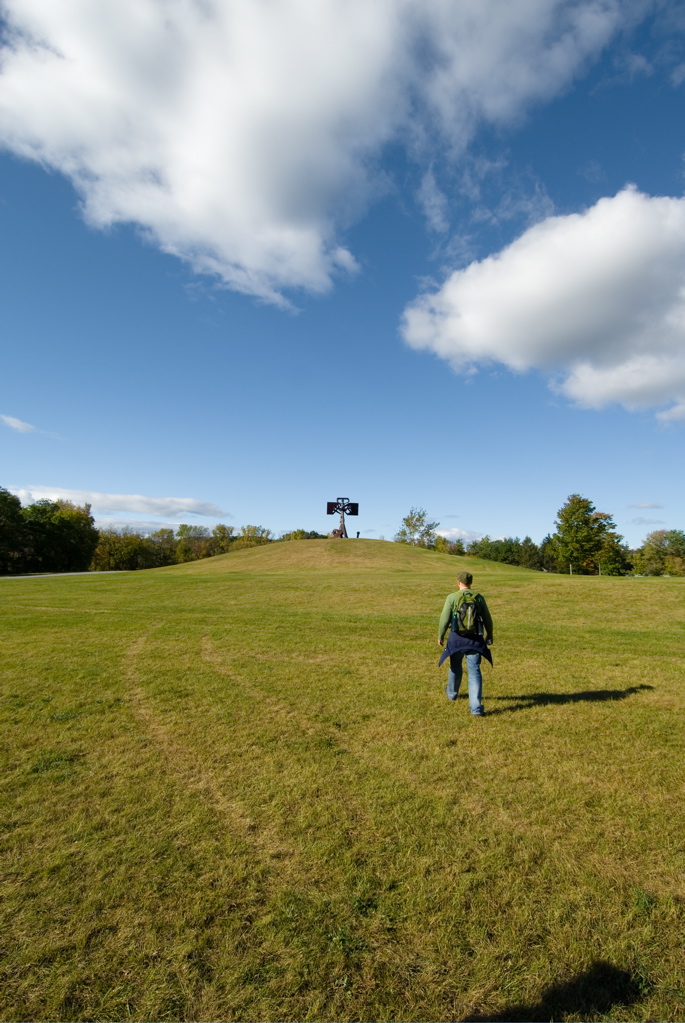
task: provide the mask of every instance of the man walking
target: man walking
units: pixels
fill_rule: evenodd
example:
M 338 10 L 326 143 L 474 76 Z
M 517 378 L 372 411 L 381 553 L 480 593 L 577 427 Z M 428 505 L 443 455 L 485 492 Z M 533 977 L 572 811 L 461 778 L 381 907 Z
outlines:
M 473 578 L 469 572 L 461 572 L 458 577 L 458 591 L 448 595 L 440 618 L 438 643 L 442 648 L 445 634 L 451 623 L 451 631 L 439 663 L 440 666 L 449 655 L 450 663 L 446 692 L 449 700 L 456 700 L 461 683 L 464 657 L 467 661 L 469 706 L 472 715 L 482 717 L 485 713 L 482 700 L 482 677 L 480 665 L 482 655 L 492 663 L 492 657 L 488 648 L 493 643 L 493 628 L 492 619 L 484 598 L 471 590 Z

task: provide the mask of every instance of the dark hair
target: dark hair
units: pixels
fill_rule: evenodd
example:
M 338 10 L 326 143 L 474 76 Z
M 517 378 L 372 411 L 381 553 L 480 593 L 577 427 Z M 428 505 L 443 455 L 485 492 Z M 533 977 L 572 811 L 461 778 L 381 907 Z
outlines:
M 461 572 L 457 578 L 459 583 L 463 584 L 467 587 L 471 586 L 473 579 L 472 573 L 467 572 Z

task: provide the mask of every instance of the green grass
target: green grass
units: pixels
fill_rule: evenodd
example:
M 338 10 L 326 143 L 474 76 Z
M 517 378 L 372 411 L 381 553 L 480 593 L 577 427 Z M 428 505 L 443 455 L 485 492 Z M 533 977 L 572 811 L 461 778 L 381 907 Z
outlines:
M 143 573 L 1 580 L 2 624 L 2 962 L 2 1020 L 685 1020 L 685 866 L 683 641 L 685 637 L 685 580 L 550 576 L 372 541 L 299 541 Z M 466 699 L 447 702 L 435 638 L 443 600 L 464 564 L 470 566 L 496 620 L 495 670 L 484 664 L 486 718 L 471 719 Z

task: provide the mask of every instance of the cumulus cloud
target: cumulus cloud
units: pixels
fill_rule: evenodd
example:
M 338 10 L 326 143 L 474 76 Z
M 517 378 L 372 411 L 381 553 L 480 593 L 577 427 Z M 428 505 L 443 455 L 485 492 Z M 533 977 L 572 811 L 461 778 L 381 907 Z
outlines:
M 7 30 L 0 60 L 0 140 L 10 151 L 66 174 L 82 197 L 85 215 L 92 225 L 135 224 L 159 247 L 237 290 L 283 304 L 283 289 L 327 290 L 338 272 L 356 270 L 356 260 L 340 241 L 340 229 L 353 220 L 384 184 L 378 157 L 387 142 L 400 142 L 428 163 L 434 140 L 453 153 L 461 153 L 480 124 L 512 122 L 531 105 L 555 96 L 609 40 L 640 0 L 460 0 L 460 4 L 431 0 L 98 0 L 3 0 Z M 428 178 L 424 190 L 433 221 L 442 223 L 440 201 Z
M 209 517 L 220 517 L 228 514 L 215 504 L 190 498 L 165 497 L 159 498 L 146 497 L 141 495 L 113 494 L 63 488 L 55 488 L 40 486 L 33 486 L 29 488 L 7 488 L 18 497 L 24 505 L 45 499 L 50 500 L 65 500 L 80 505 L 91 504 L 93 511 L 106 512 L 118 511 L 148 514 L 177 520 L 184 515 L 195 515 Z
M 21 433 L 37 432 L 35 427 L 14 417 L 5 415 L 0 415 L 0 419 L 5 425 L 14 430 Z
M 438 529 L 437 534 L 450 541 L 462 540 L 466 543 L 483 538 L 483 533 L 454 527 L 449 529 Z
M 630 187 L 611 198 L 603 198 L 584 213 L 550 217 L 528 230 L 501 252 L 453 273 L 436 293 L 422 295 L 405 310 L 402 329 L 406 342 L 415 348 L 432 350 L 460 372 L 473 372 L 480 366 L 498 362 L 517 372 L 535 369 L 549 372 L 553 387 L 583 407 L 599 408 L 615 402 L 634 409 L 676 404 L 659 414 L 662 419 L 685 419 L 685 199 L 647 196 Z
M 651 502 L 644 502 L 642 503 L 632 504 L 627 507 L 638 509 L 660 509 L 664 507 L 662 504 Z

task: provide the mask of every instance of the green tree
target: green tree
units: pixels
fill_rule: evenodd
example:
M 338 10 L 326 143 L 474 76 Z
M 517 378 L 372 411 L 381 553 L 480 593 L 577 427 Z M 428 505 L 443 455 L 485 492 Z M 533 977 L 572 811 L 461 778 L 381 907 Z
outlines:
M 241 527 L 241 531 L 239 535 L 233 543 L 233 549 L 244 549 L 267 544 L 274 541 L 270 530 L 262 526 L 246 525 Z
M 605 556 L 608 573 L 621 572 L 617 567 L 619 561 L 625 564 L 626 549 L 621 546 L 622 537 L 617 533 L 612 517 L 606 513 L 597 512 L 591 501 L 577 494 L 572 494 L 558 513 L 554 538 L 557 557 L 563 569 L 583 574 L 598 572 Z M 624 554 L 619 555 L 619 547 Z
M 100 531 L 97 547 L 94 552 L 90 567 L 92 571 L 112 571 L 118 568 L 117 562 L 120 537 L 117 531 L 113 529 L 104 529 Z
M 448 539 L 438 534 L 435 541 L 435 550 L 440 553 L 445 553 L 451 555 L 464 555 L 465 551 L 463 542 L 461 538 L 453 541 Z
M 522 541 L 517 537 L 508 537 L 492 540 L 488 535 L 484 537 L 470 542 L 467 549 L 470 555 L 507 564 L 520 566 L 538 570 L 542 568 L 542 560 L 540 549 L 528 536 Z
M 479 539 L 471 540 L 467 546 L 467 553 L 473 557 L 486 557 L 490 550 L 491 541 L 489 536 L 487 535 Z
M 520 559 L 518 563 L 523 567 L 536 570 L 542 569 L 542 558 L 540 549 L 529 536 L 525 536 L 520 546 Z
M 212 529 L 212 554 L 216 555 L 228 553 L 230 550 L 235 538 L 233 537 L 234 527 L 219 523 Z
M 98 543 L 99 535 L 90 512 L 90 504 L 79 507 L 68 501 L 55 501 L 43 500 L 23 508 L 22 513 L 26 528 L 26 570 L 32 572 L 52 572 L 87 571 Z
M 173 564 L 177 562 L 176 545 L 176 541 L 174 531 L 169 528 L 163 528 L 156 531 L 149 536 L 148 540 L 155 554 L 155 565 L 161 567 Z
M 208 528 L 204 526 L 181 524 L 176 531 L 176 558 L 179 563 L 183 563 L 200 559 L 207 557 L 210 549 L 210 533 Z
M 666 550 L 665 567 L 667 574 L 675 576 L 681 576 L 685 575 L 685 532 L 678 530 L 671 530 L 667 532 L 666 541 Z
M 540 566 L 543 571 L 548 572 L 558 572 L 563 571 L 555 537 L 549 534 L 542 541 L 539 547 L 540 557 Z
M 648 534 L 639 550 L 635 552 L 634 561 L 634 570 L 639 574 L 656 576 L 665 574 L 674 575 L 685 575 L 685 532 L 678 530 L 657 530 Z
M 608 514 L 595 512 L 594 517 L 598 529 L 602 534 L 602 543 L 596 559 L 601 574 L 613 576 L 621 576 L 632 567 L 630 553 L 626 545 L 621 542 L 623 538 L 616 531 L 612 517 Z
M 160 565 L 160 550 L 154 540 L 134 530 L 119 531 L 114 529 L 100 530 L 99 540 L 92 559 L 91 566 L 92 571 L 129 571 L 152 568 Z
M 641 547 L 635 554 L 634 563 L 635 570 L 638 574 L 656 576 L 662 575 L 665 569 L 666 547 L 665 537 L 668 531 L 664 530 L 658 530 L 648 533 Z
M 4 488 L 0 488 L 0 574 L 10 574 L 24 572 L 25 554 L 25 523 L 19 498 L 12 494 Z
M 407 544 L 425 548 L 435 548 L 438 522 L 430 522 L 425 509 L 412 507 L 407 515 L 402 521 L 402 526 L 394 538 L 395 542 Z
M 289 541 L 305 539 L 325 539 L 327 535 L 314 531 L 307 531 L 302 529 L 298 529 L 293 531 L 285 533 L 280 537 L 280 540 L 285 541 Z

